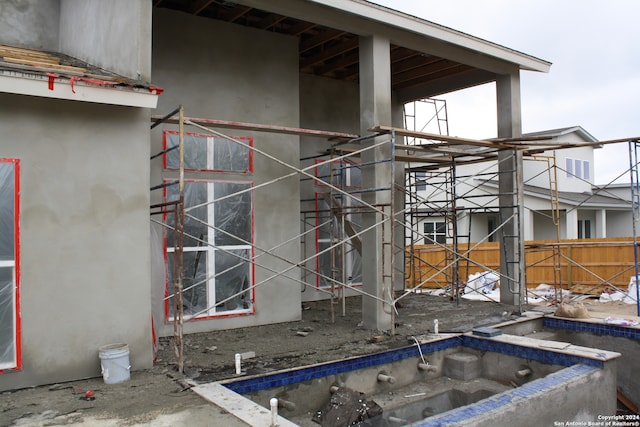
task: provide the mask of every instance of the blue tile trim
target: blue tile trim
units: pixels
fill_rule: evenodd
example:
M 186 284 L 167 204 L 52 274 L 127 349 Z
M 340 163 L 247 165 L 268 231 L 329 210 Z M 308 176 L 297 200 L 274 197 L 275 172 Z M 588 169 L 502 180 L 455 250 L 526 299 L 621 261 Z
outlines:
M 359 369 L 419 356 L 419 352 L 416 344 L 398 349 L 375 354 L 336 361 L 310 366 L 292 369 L 285 372 L 277 372 L 257 377 L 236 380 L 222 384 L 237 393 L 242 394 L 267 389 L 338 374 Z M 460 337 L 456 336 L 442 340 L 423 344 L 420 345 L 423 355 L 461 345 L 462 341 Z
M 526 347 L 518 345 L 486 339 L 477 338 L 472 336 L 464 335 L 462 338 L 462 344 L 467 347 L 499 353 L 505 354 L 546 363 L 564 366 L 571 366 L 577 364 L 582 364 L 602 368 L 604 363 L 602 361 L 545 349 Z
M 577 320 L 563 319 L 552 317 L 543 317 L 543 327 L 566 329 L 581 332 L 585 332 L 600 335 L 606 335 L 640 340 L 640 329 L 616 325 L 591 323 Z
M 427 419 L 411 424 L 410 427 L 437 427 L 444 426 L 454 423 L 460 423 L 464 421 L 466 424 L 472 422 L 470 418 L 484 414 L 488 411 L 494 410 L 504 406 L 516 399 L 525 398 L 568 381 L 576 378 L 576 376 L 586 374 L 598 368 L 582 364 L 578 364 L 550 374 L 543 378 L 529 382 L 513 390 L 508 391 L 492 396 L 477 403 L 455 410 L 431 417 Z

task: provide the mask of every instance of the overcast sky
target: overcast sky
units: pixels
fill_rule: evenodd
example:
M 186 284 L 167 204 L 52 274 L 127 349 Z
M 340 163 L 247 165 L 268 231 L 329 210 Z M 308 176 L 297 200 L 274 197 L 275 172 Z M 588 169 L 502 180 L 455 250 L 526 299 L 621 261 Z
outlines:
M 374 2 L 502 45 L 551 62 L 551 73 L 521 72 L 521 86 L 523 133 L 580 125 L 598 140 L 640 137 L 640 26 L 637 22 L 640 15 L 640 0 L 372 0 Z M 474 138 L 488 138 L 497 136 L 495 113 L 495 88 L 492 84 L 468 91 L 464 97 L 450 94 L 446 98 L 450 135 Z M 624 181 L 628 182 L 628 145 L 624 143 L 606 146 L 595 151 L 595 183 L 606 184 L 622 173 Z

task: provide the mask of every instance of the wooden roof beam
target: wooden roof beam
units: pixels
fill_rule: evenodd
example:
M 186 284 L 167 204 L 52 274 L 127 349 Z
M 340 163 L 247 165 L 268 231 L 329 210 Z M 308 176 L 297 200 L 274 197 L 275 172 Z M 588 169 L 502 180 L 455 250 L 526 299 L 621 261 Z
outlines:
M 302 42 L 300 45 L 299 53 L 303 53 L 308 51 L 325 43 L 331 40 L 337 39 L 347 33 L 344 31 L 333 29 L 328 29 Z
M 329 59 L 339 56 L 358 47 L 359 43 L 357 38 L 351 38 L 336 45 L 326 49 L 319 53 L 311 56 L 300 61 L 300 68 L 305 68 L 321 63 L 323 63 Z
M 450 78 L 454 76 L 466 73 L 475 69 L 470 66 L 462 64 L 456 64 L 444 69 L 434 72 L 425 73 L 422 75 L 418 75 L 412 79 L 398 82 L 394 80 L 392 82 L 394 89 L 398 90 L 407 89 L 423 85 L 428 82 L 443 79 Z
M 229 11 L 229 12 L 222 18 L 228 22 L 232 23 L 239 19 L 250 12 L 253 8 L 251 7 L 245 6 L 241 6 Z
M 205 9 L 210 5 L 216 0 L 205 0 L 197 3 L 189 9 L 191 10 L 188 12 L 194 15 L 198 15 Z
M 256 28 L 264 30 L 267 30 L 278 24 L 284 20 L 286 19 L 286 17 L 281 15 L 275 14 L 268 14 L 265 18 L 256 25 Z

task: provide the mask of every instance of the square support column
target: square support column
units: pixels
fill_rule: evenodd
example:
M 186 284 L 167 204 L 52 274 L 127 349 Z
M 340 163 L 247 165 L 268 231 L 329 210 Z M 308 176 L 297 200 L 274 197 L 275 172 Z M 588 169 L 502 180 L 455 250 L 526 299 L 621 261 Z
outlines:
M 363 324 L 365 328 L 387 331 L 392 329 L 392 324 L 391 263 L 392 250 L 391 229 L 393 222 L 390 212 L 393 181 L 393 172 L 391 143 L 363 152 L 362 159 L 362 166 L 363 183 L 367 189 L 376 189 L 376 191 L 364 192 L 363 200 L 385 211 L 384 215 L 377 212 L 368 212 L 363 215 L 363 229 L 372 228 L 362 235 L 363 290 L 369 295 L 363 295 L 362 300 Z M 360 111 L 361 135 L 369 135 L 368 129 L 377 125 L 392 125 L 391 96 L 391 79 L 390 40 L 377 36 L 362 36 L 359 43 Z M 365 141 L 371 145 L 391 138 L 387 135 Z
M 565 239 L 578 239 L 578 213 L 577 209 L 572 209 L 570 208 L 566 210 L 565 221 Z
M 498 153 L 499 187 L 499 200 L 500 218 L 504 224 L 500 233 L 501 248 L 500 253 L 500 303 L 521 306 L 524 302 L 525 267 L 524 250 L 524 233 L 523 180 L 522 176 L 523 164 L 522 152 L 515 150 L 505 150 Z M 501 75 L 496 78 L 498 138 L 513 138 L 522 136 L 521 121 L 521 104 L 519 70 L 515 69 L 511 74 Z
M 596 222 L 595 227 L 595 238 L 606 238 L 607 236 L 606 223 L 607 225 L 607 213 L 606 209 L 596 210 L 595 215 Z

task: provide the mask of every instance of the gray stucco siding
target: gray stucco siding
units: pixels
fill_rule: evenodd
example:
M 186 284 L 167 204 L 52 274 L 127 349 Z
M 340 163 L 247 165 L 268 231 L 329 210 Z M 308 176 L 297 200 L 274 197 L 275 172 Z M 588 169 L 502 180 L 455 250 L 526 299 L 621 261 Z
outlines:
M 153 82 L 165 89 L 155 114 L 165 114 L 180 105 L 184 106 L 185 116 L 299 127 L 299 88 L 297 38 L 257 30 L 157 8 L 154 12 Z M 253 205 L 254 256 L 289 239 L 293 240 L 277 250 L 278 257 L 263 254 L 256 260 L 254 283 L 261 283 L 255 289 L 255 312 L 190 321 L 185 323 L 185 333 L 200 332 L 296 320 L 301 317 L 300 271 L 281 259 L 299 260 L 300 250 L 297 240 L 300 205 L 299 196 L 299 177 L 293 177 L 255 190 L 252 195 Z M 277 162 L 260 153 L 264 152 L 294 167 L 299 165 L 299 140 L 298 136 L 225 129 L 218 130 L 229 136 L 247 136 L 253 139 L 256 150 L 253 156 L 254 170 L 250 174 L 216 173 L 186 173 L 185 179 L 202 179 L 252 183 L 256 186 L 292 172 L 291 168 Z M 165 284 L 163 274 L 155 268 L 153 284 L 154 317 L 161 336 L 173 334 L 172 322 L 165 319 L 162 300 Z M 162 169 L 160 161 L 152 163 L 151 180 L 154 185 L 176 174 Z M 152 132 L 152 152 L 159 152 L 162 148 L 162 130 L 178 128 L 174 125 L 162 125 Z M 208 131 L 188 126 L 186 131 L 204 134 Z M 153 192 L 153 202 L 161 201 L 162 192 Z M 162 233 L 158 232 L 153 246 L 157 247 Z M 287 270 L 286 276 L 276 274 Z
M 152 363 L 152 339 L 149 294 L 149 185 L 148 110 L 0 94 L 1 157 L 20 158 L 21 172 L 20 217 L 21 257 L 21 305 L 22 371 L 5 373 L 0 376 L 0 390 L 100 375 L 98 347 L 115 342 L 124 342 L 130 346 L 130 360 L 133 369 L 148 368 Z

